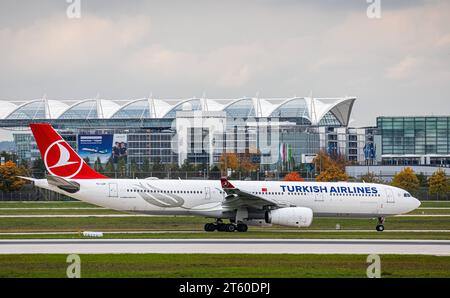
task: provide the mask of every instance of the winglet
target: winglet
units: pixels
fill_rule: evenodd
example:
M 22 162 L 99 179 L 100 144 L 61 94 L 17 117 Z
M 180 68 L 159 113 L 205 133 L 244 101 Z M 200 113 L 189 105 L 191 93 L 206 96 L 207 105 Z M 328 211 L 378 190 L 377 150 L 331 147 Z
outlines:
M 227 178 L 223 177 L 219 180 L 221 180 L 221 185 L 223 189 L 233 189 L 236 187 L 230 183 Z

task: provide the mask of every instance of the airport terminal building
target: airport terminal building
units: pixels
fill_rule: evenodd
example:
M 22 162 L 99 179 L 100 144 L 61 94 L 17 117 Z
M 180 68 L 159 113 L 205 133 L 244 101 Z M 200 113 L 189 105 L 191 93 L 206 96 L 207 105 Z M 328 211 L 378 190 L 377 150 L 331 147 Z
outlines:
M 364 147 L 367 142 L 365 129 L 348 130 L 348 126 L 355 97 L 343 98 L 277 98 L 265 99 L 255 98 L 221 99 L 192 98 L 183 100 L 143 99 L 116 101 L 100 99 L 90 99 L 79 101 L 65 101 L 41 99 L 23 102 L 2 101 L 2 108 L 0 114 L 0 128 L 12 130 L 19 158 L 31 161 L 40 156 L 27 125 L 31 122 L 50 122 L 70 144 L 79 150 L 80 144 L 88 144 L 83 141 L 97 137 L 97 147 L 87 148 L 93 153 L 101 147 L 103 151 L 110 145 L 100 144 L 99 136 L 112 136 L 112 141 L 115 145 L 117 137 L 127 148 L 128 162 L 142 163 L 145 158 L 152 162 L 183 164 L 186 160 L 195 164 L 216 164 L 223 152 L 242 154 L 248 154 L 253 162 L 261 164 L 266 168 L 288 167 L 296 163 L 307 163 L 321 149 L 326 150 L 333 154 L 345 154 L 351 161 L 364 162 Z M 106 137 L 106 141 L 111 143 L 111 137 Z
M 0 128 L 12 130 L 18 158 L 31 162 L 40 156 L 28 126 L 30 122 L 52 124 L 59 132 L 79 153 L 92 161 L 99 157 L 103 163 L 114 156 L 126 152 L 127 163 L 142 164 L 147 158 L 150 163 L 177 164 L 181 165 L 187 161 L 192 164 L 217 165 L 223 152 L 245 155 L 262 170 L 289 171 L 299 164 L 310 164 L 317 151 L 324 150 L 331 155 L 343 155 L 355 165 L 373 165 L 377 164 L 394 165 L 450 165 L 450 117 L 377 117 L 377 127 L 354 128 L 348 127 L 356 97 L 326 98 L 296 97 L 292 98 L 244 98 L 235 99 L 213 99 L 201 98 L 179 99 L 160 99 L 146 98 L 131 100 L 90 99 L 78 101 L 40 99 L 23 102 L 1 101 Z
M 450 166 L 450 116 L 429 116 L 427 117 L 377 117 L 377 125 L 380 137 L 382 150 L 381 155 L 381 161 L 383 165 L 421 165 Z

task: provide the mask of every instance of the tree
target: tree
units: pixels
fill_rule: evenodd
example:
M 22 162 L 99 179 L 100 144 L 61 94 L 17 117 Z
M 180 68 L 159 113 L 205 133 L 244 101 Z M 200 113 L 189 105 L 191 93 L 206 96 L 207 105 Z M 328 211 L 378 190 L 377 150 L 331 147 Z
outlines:
M 19 166 L 23 167 L 29 170 L 30 169 L 30 165 L 29 163 L 26 159 L 22 159 L 19 164 Z
M 330 165 L 327 169 L 323 171 L 316 177 L 316 181 L 326 182 L 347 181 L 349 178 L 347 174 L 340 168 L 337 165 L 333 164 L 334 165 Z
M 139 167 L 135 160 L 136 159 L 132 159 L 130 165 L 130 173 L 133 178 L 134 178 L 136 174 L 139 170 Z
M 126 177 L 126 163 L 125 159 L 121 158 L 122 159 L 119 159 L 117 166 L 117 173 L 120 175 L 118 176 L 122 178 Z
M 176 174 L 174 175 L 178 175 L 175 173 L 180 171 L 180 168 L 177 163 L 169 163 L 171 164 L 166 164 L 165 166 L 167 170 L 168 171 Z M 178 174 L 179 176 L 179 173 Z
M 148 174 L 149 173 L 151 169 L 150 170 L 150 165 L 149 158 L 145 157 L 143 160 L 141 167 L 142 172 L 146 174 L 147 176 Z
M 164 166 L 161 162 L 161 160 L 158 156 L 155 160 L 152 165 L 152 173 L 154 177 L 158 177 L 160 176 L 162 177 L 164 173 Z
M 223 174 L 227 174 L 227 170 L 229 169 L 233 170 L 237 170 L 239 166 L 239 160 L 236 154 L 234 153 L 227 153 L 225 152 L 221 154 L 219 162 L 219 167 L 222 173 Z
M 97 158 L 94 164 L 94 170 L 100 173 L 103 173 L 104 170 L 101 162 L 100 157 L 97 157 Z
M 32 174 L 33 177 L 40 178 L 44 178 L 46 173 L 46 168 L 42 158 L 38 158 L 33 161 L 31 170 Z
M 397 187 L 401 188 L 409 192 L 414 193 L 419 189 L 420 183 L 419 179 L 417 177 L 412 168 L 408 167 L 406 167 L 401 171 L 394 176 L 391 185 Z
M 427 177 L 423 174 L 425 173 L 421 172 L 417 174 L 416 175 L 419 181 L 420 187 L 428 187 L 428 182 Z
M 345 157 L 344 155 L 338 155 L 331 157 L 326 151 L 322 150 L 317 153 L 317 154 L 315 158 L 314 157 L 313 162 L 316 172 L 322 172 L 320 171 L 326 170 L 330 167 L 335 166 L 341 169 L 341 171 L 345 172 L 345 168 L 348 164 L 348 162 Z
M 253 172 L 257 170 L 258 169 L 258 165 L 252 162 L 249 154 L 243 154 L 238 157 L 239 164 L 238 168 L 241 172 L 248 173 Z
M 431 177 L 429 179 L 429 193 L 431 194 L 444 195 L 448 195 L 450 191 L 450 189 L 449 180 L 445 173 L 442 169 L 438 169 L 437 171 L 433 173 Z
M 17 177 L 18 176 L 24 175 L 23 170 L 18 167 L 17 167 L 15 163 L 11 161 L 8 161 L 4 163 L 6 164 L 0 165 L 0 190 L 7 191 L 13 191 L 21 189 L 22 187 L 25 183 L 25 181 Z
M 348 166 L 349 164 L 349 162 L 344 154 L 339 154 L 331 157 L 332 159 L 335 163 L 341 170 L 345 172 L 347 164 Z
M 291 172 L 285 175 L 285 178 L 284 176 L 283 181 L 304 181 L 304 177 L 303 179 L 298 172 L 294 171 Z
M 13 153 L 5 152 L 7 151 L 3 151 L 0 153 L 0 157 L 3 157 L 5 159 L 5 163 L 7 161 L 12 161 L 14 162 L 18 160 L 18 158 L 17 154 Z
M 88 166 L 92 166 L 90 164 L 90 158 L 88 157 L 86 157 L 85 156 L 84 161 Z
M 359 180 L 362 182 L 370 183 L 374 183 L 383 184 L 384 182 L 383 180 L 379 178 L 372 172 L 368 172 L 367 174 L 361 176 Z
M 106 175 L 112 178 L 115 178 L 116 171 L 114 166 L 113 159 L 110 157 L 107 162 L 105 166 L 105 175 Z
M 191 172 L 195 170 L 195 167 L 190 163 L 188 159 L 185 159 L 181 167 L 181 169 L 182 171 Z
M 314 156 L 313 162 L 316 172 L 320 172 L 328 168 L 332 165 L 335 164 L 331 158 L 327 153 L 326 151 L 322 150 L 320 151 L 319 151 L 315 157 Z
M 220 170 L 218 166 L 217 165 L 213 165 L 210 169 L 209 175 L 209 179 L 219 179 L 220 177 Z

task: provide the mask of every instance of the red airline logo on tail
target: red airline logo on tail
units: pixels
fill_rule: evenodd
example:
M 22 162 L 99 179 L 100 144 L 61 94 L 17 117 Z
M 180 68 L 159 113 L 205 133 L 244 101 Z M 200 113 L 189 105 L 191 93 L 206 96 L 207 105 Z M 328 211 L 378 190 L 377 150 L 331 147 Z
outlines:
M 64 177 L 69 178 L 79 173 L 83 165 L 83 162 L 79 156 L 75 154 L 71 154 L 70 148 L 68 144 L 61 140 L 59 140 L 50 145 L 47 149 L 44 155 L 44 162 L 49 173 L 56 176 Z
M 223 189 L 231 189 L 236 188 L 226 179 L 228 178 L 222 177 L 221 180 L 221 185 Z
M 53 175 L 65 178 L 81 179 L 85 179 L 108 178 L 92 170 L 61 136 L 55 131 L 51 125 L 47 124 L 30 124 L 31 129 L 35 138 L 37 144 L 43 158 L 44 163 L 49 173 Z

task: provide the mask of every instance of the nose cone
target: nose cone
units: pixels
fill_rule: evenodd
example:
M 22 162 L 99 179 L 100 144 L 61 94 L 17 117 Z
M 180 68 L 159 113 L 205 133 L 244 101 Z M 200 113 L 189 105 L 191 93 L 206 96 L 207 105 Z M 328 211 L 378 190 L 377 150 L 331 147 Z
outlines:
M 421 204 L 421 202 L 417 199 L 412 197 L 410 199 L 410 203 L 409 203 L 411 210 L 409 211 L 412 211 L 418 208 Z

